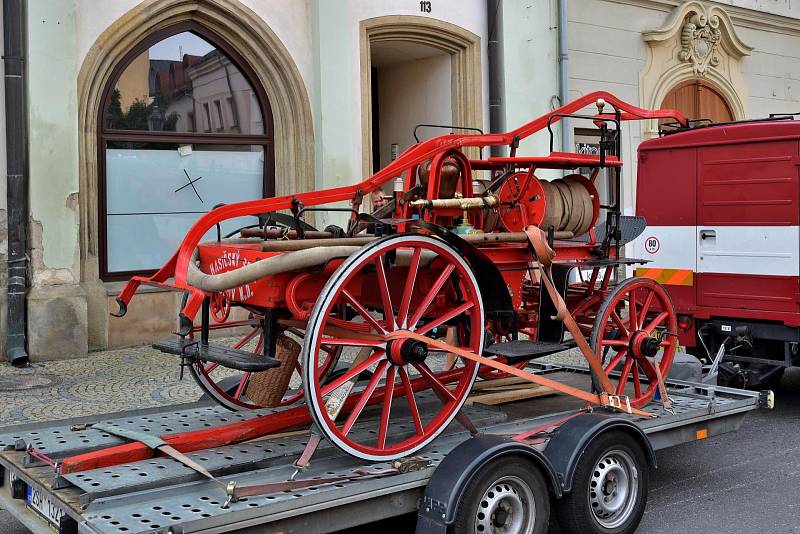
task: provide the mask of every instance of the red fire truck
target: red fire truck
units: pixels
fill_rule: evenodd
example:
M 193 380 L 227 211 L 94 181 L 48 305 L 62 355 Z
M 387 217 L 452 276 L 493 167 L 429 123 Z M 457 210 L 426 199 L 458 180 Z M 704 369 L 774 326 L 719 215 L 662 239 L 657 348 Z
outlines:
M 725 344 L 718 380 L 727 385 L 759 387 L 777 382 L 785 369 L 796 363 L 800 336 L 800 186 L 797 175 L 800 170 L 800 123 L 789 114 L 771 116 L 767 119 L 714 124 L 694 124 L 641 143 L 638 158 L 637 213 L 647 220 L 647 228 L 635 244 L 635 256 L 651 260 L 636 273 L 656 280 L 667 286 L 677 310 L 681 344 L 698 357 L 712 359 Z

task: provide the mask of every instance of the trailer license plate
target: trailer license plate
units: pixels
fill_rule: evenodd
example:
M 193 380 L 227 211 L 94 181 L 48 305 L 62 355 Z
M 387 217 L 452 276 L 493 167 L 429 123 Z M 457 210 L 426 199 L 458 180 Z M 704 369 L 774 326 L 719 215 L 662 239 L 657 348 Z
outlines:
M 60 520 L 64 513 L 44 492 L 28 484 L 27 490 L 26 501 L 29 507 L 37 512 L 41 515 L 54 526 L 58 528 Z

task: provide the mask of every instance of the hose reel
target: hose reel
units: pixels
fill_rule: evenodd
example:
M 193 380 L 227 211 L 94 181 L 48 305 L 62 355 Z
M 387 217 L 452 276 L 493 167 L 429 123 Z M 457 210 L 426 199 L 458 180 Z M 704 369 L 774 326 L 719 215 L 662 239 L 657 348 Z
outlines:
M 514 232 L 521 231 L 528 225 L 535 225 L 547 231 L 551 226 L 556 232 L 567 232 L 576 236 L 584 234 L 595 225 L 599 212 L 599 200 L 597 191 L 593 183 L 580 174 L 572 174 L 552 181 L 540 180 L 534 176 L 526 183 L 526 172 L 519 172 L 509 177 L 500 188 L 498 195 L 503 205 L 500 209 L 500 218 L 507 231 Z

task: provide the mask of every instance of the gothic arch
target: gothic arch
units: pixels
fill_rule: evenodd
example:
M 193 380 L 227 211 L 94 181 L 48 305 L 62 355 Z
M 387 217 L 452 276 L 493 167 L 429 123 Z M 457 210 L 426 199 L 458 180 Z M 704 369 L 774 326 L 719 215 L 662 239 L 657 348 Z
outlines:
M 278 195 L 297 190 L 312 190 L 314 183 L 314 140 L 310 101 L 302 77 L 290 54 L 278 37 L 261 18 L 237 0 L 146 0 L 119 18 L 98 37 L 83 61 L 78 77 L 79 166 L 80 177 L 82 281 L 97 279 L 98 224 L 96 207 L 97 171 L 96 151 L 98 118 L 103 91 L 114 68 L 132 48 L 149 34 L 183 21 L 192 20 L 215 32 L 234 48 L 252 68 L 269 97 L 274 121 L 276 190 Z
M 276 194 L 287 194 L 293 191 L 313 190 L 314 184 L 314 139 L 311 106 L 307 90 L 301 75 L 290 53 L 264 20 L 237 0 L 145 0 L 114 21 L 95 41 L 81 64 L 77 82 L 79 158 L 81 282 L 88 299 L 89 346 L 103 349 L 108 343 L 108 312 L 109 288 L 99 280 L 97 187 L 98 183 L 97 128 L 104 89 L 116 66 L 132 48 L 152 33 L 185 21 L 195 21 L 218 35 L 234 49 L 252 69 L 269 97 L 273 118 L 275 144 L 274 151 L 275 184 Z

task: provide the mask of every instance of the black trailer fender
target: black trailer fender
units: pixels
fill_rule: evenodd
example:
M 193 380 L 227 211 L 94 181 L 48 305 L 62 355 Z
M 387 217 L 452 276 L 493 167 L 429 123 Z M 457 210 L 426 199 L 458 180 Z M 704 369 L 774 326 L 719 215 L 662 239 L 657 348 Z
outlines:
M 449 525 L 454 522 L 458 505 L 469 484 L 480 469 L 488 462 L 503 456 L 515 455 L 528 459 L 541 470 L 551 489 L 560 497 L 561 493 L 556 473 L 548 460 L 542 453 L 530 446 L 499 435 L 482 434 L 471 438 L 459 445 L 446 456 L 434 472 L 427 486 L 419 507 L 416 534 L 445 534 Z
M 544 454 L 550 464 L 555 470 L 559 488 L 561 493 L 568 493 L 572 491 L 572 484 L 577 464 L 590 442 L 601 434 L 612 430 L 627 432 L 637 440 L 641 445 L 651 466 L 656 466 L 656 457 L 652 445 L 643 430 L 628 419 L 618 415 L 593 412 L 579 415 L 564 422 L 553 433 L 544 450 Z

